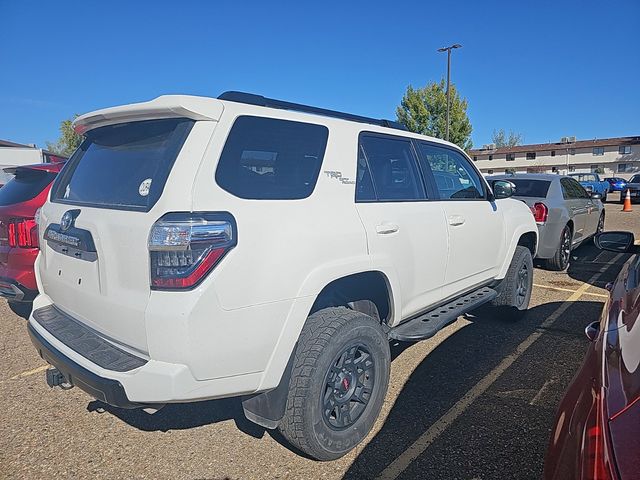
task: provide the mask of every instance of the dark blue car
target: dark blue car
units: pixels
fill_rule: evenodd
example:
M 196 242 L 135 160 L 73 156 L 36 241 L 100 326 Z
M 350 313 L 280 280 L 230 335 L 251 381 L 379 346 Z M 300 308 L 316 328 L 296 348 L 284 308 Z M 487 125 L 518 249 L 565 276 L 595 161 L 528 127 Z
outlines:
M 609 183 L 610 187 L 609 191 L 616 191 L 620 192 L 624 190 L 626 186 L 627 183 L 625 179 L 617 177 L 611 177 L 603 179 Z

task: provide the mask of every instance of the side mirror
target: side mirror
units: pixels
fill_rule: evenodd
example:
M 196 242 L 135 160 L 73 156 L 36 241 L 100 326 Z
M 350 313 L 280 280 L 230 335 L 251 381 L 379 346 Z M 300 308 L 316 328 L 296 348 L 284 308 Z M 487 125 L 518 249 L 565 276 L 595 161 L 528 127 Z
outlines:
M 595 235 L 594 242 L 597 248 L 604 250 L 612 251 L 618 253 L 628 253 L 635 250 L 635 240 L 633 232 L 619 231 L 613 231 L 611 232 L 603 232 Z
M 512 182 L 505 180 L 494 180 L 492 183 L 492 188 L 495 199 L 501 199 L 508 198 L 514 195 L 516 191 L 516 186 Z
M 598 193 L 594 192 L 589 192 L 589 194 L 590 198 L 595 200 L 596 199 L 601 199 L 602 197 L 602 195 Z
M 585 328 L 585 334 L 587 338 L 591 341 L 595 341 L 597 337 L 599 332 L 600 323 L 599 321 L 595 321 L 591 323 Z

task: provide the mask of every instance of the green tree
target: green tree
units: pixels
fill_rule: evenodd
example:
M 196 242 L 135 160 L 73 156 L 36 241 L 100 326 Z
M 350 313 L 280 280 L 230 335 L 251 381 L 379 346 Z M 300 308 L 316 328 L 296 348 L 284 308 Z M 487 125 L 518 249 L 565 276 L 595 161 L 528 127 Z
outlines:
M 424 87 L 415 89 L 410 84 L 396 112 L 398 121 L 407 127 L 409 131 L 444 139 L 446 130 L 446 84 L 443 78 L 439 83 L 431 82 Z M 472 146 L 471 135 L 472 127 L 467 114 L 468 101 L 460 97 L 456 87 L 452 83 L 450 95 L 451 99 L 450 112 L 450 141 L 468 151 Z
M 492 136 L 492 141 L 496 146 L 496 148 L 507 147 L 512 147 L 517 145 L 521 145 L 524 139 L 522 134 L 511 131 L 507 135 L 504 129 L 500 129 L 498 130 L 494 130 Z
M 69 157 L 78 147 L 83 139 L 82 135 L 75 132 L 72 126 L 73 119 L 66 119 L 61 122 L 60 127 L 60 136 L 56 143 L 46 142 L 47 149 L 55 153 Z M 77 113 L 74 118 L 78 116 Z

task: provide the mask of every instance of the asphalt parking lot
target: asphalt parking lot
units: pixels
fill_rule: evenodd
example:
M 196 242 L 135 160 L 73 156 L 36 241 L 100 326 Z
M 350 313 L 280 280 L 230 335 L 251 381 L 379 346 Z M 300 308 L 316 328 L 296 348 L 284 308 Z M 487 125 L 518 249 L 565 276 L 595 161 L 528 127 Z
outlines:
M 283 445 L 280 437 L 245 420 L 238 400 L 228 399 L 185 405 L 170 405 L 152 416 L 143 412 L 113 409 L 91 399 L 77 388 L 67 391 L 49 389 L 44 382 L 45 364 L 36 354 L 28 338 L 25 321 L 12 313 L 3 300 L 0 304 L 0 353 L 3 367 L 0 379 L 0 478 L 166 478 L 203 479 L 328 478 L 528 479 L 541 477 L 547 441 L 562 394 L 580 364 L 588 344 L 582 329 L 600 316 L 607 294 L 604 285 L 614 279 L 628 256 L 599 251 L 589 243 L 575 251 L 568 272 L 551 272 L 536 268 L 530 313 L 521 321 L 513 323 L 497 318 L 487 309 L 458 320 L 430 340 L 414 344 L 394 344 L 390 387 L 381 417 L 365 443 L 339 461 L 320 463 L 300 457 Z M 611 202 L 606 205 L 606 230 L 632 230 L 640 238 L 640 206 L 634 205 L 633 213 L 622 213 L 620 204 Z

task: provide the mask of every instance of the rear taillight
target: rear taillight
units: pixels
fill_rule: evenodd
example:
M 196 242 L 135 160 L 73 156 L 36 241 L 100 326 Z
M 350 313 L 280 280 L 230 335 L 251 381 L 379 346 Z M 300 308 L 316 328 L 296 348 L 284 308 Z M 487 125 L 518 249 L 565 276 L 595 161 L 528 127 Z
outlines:
M 612 454 L 610 448 L 608 438 L 608 420 L 605 410 L 604 393 L 602 390 L 596 393 L 596 397 L 585 426 L 582 449 L 582 474 L 580 478 L 584 480 L 612 480 L 616 477 L 613 471 Z
M 531 209 L 534 218 L 537 223 L 545 223 L 547 219 L 548 215 L 548 208 L 545 204 L 541 202 L 536 202 Z
M 186 289 L 194 287 L 203 280 L 229 250 L 237 244 L 236 222 L 230 213 L 171 213 L 164 216 L 154 224 L 151 230 L 148 243 L 150 254 L 151 276 L 151 288 L 161 290 Z
M 11 219 L 7 226 L 7 239 L 9 247 L 32 248 L 38 248 L 38 238 L 37 225 L 34 218 L 18 218 L 16 219 Z

